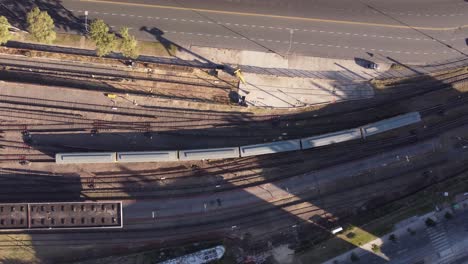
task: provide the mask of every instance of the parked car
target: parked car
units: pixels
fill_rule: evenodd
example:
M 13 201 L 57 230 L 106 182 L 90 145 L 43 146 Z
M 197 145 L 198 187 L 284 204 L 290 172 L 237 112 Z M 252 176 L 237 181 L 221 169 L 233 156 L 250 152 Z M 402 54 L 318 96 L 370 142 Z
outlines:
M 370 62 L 366 64 L 365 67 L 369 69 L 373 69 L 375 70 L 379 69 L 379 65 L 373 62 Z

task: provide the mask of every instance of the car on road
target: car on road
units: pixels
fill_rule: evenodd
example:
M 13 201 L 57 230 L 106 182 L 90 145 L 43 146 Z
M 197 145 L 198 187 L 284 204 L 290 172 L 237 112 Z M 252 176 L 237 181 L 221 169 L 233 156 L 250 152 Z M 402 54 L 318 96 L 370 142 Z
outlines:
M 376 63 L 367 59 L 361 58 L 356 58 L 358 57 L 354 58 L 356 64 L 364 68 L 377 70 L 378 68 L 379 70 L 379 65 Z
M 367 62 L 369 63 L 365 64 L 365 67 L 369 69 L 373 69 L 375 70 L 379 69 L 379 65 L 377 63 L 371 62 Z

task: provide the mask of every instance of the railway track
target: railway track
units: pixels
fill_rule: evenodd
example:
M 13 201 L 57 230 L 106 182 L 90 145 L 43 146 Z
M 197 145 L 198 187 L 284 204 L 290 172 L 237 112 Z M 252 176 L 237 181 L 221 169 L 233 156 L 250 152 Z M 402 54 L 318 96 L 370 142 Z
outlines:
M 307 120 L 313 122 L 301 127 L 302 131 L 310 133 L 318 127 L 322 130 L 331 130 L 337 126 L 344 127 L 354 126 L 357 122 L 346 119 L 338 124 L 329 122 L 329 118 L 343 113 L 322 114 L 317 117 L 286 116 L 280 117 L 275 115 L 257 116 L 246 113 L 220 113 L 200 112 L 188 110 L 153 109 L 145 107 L 140 109 L 125 107 L 119 107 L 119 111 L 112 110 L 111 106 L 97 105 L 12 96 L 2 96 L 0 103 L 0 116 L 3 120 L 1 129 L 6 132 L 22 131 L 26 129 L 32 132 L 44 133 L 65 132 L 85 132 L 93 130 L 105 132 L 135 132 L 181 130 L 173 133 L 189 134 L 195 132 L 183 132 L 188 129 L 201 129 L 210 127 L 219 128 L 238 128 L 238 133 L 233 133 L 232 137 L 253 137 L 278 136 L 277 132 L 271 132 L 271 126 L 283 131 L 287 131 L 289 136 L 300 136 L 293 131 L 295 122 Z M 367 116 L 375 116 L 374 112 L 376 107 L 392 106 L 395 100 L 409 100 L 415 97 L 449 88 L 456 84 L 465 84 L 468 74 L 462 73 L 456 76 L 448 78 L 436 86 L 424 89 L 415 89 L 407 93 L 402 93 L 395 97 L 384 99 L 377 99 L 370 103 L 363 103 L 363 107 L 346 112 L 347 115 L 368 112 Z M 123 118 L 142 118 L 146 121 L 108 121 L 84 117 L 87 113 L 119 115 Z M 223 137 L 227 135 L 223 132 L 206 132 L 200 131 L 196 134 Z M 255 128 L 255 134 L 250 133 L 247 128 Z M 25 118 L 28 122 L 17 121 Z
M 129 70 L 122 67 L 115 67 L 97 66 L 92 64 L 74 63 L 65 63 L 60 61 L 32 59 L 28 58 L 0 56 L 0 62 L 4 70 L 11 72 L 21 72 L 38 73 L 44 75 L 71 78 L 76 78 L 89 79 L 90 75 L 93 79 L 100 80 L 116 80 L 129 79 L 142 81 L 163 82 L 185 85 L 199 86 L 208 88 L 229 89 L 235 86 L 234 78 L 224 81 L 209 75 L 204 72 L 204 77 L 198 76 L 194 68 L 188 71 L 182 71 L 178 70 L 176 75 L 173 71 L 162 70 L 158 68 L 153 69 L 149 72 L 139 68 Z
M 129 228 L 122 233 L 117 241 L 113 240 L 117 246 L 120 238 L 122 244 L 130 240 L 135 241 L 144 240 L 153 233 L 158 235 L 160 238 L 177 240 L 183 237 L 211 233 L 213 237 L 229 234 L 233 232 L 231 226 L 235 226 L 246 233 L 248 229 L 268 224 L 272 224 L 276 226 L 276 231 L 291 231 L 291 221 L 295 222 L 294 226 L 303 224 L 310 223 L 308 220 L 304 220 L 305 216 L 316 213 L 321 214 L 325 214 L 323 208 L 313 205 L 320 205 L 321 201 L 317 198 L 308 198 L 304 196 L 302 200 L 297 200 L 292 203 L 290 197 L 277 201 L 275 209 L 264 209 L 258 210 L 254 213 L 247 213 L 236 217 L 234 221 L 231 215 L 216 219 L 216 221 L 209 221 L 201 225 L 197 223 L 193 225 L 179 225 L 173 228 L 172 227 L 169 233 L 168 228 L 153 227 L 140 223 L 129 223 Z M 361 197 L 371 197 L 372 192 L 384 192 L 389 187 L 384 181 L 378 181 L 381 187 L 372 189 L 368 188 L 363 190 L 356 189 L 353 195 L 343 200 L 341 196 L 335 200 L 327 202 L 326 208 L 330 211 L 339 211 L 342 209 L 349 209 L 349 206 L 355 205 L 363 202 Z M 77 239 L 71 238 L 72 234 L 68 234 L 66 239 L 64 238 L 55 240 L 43 239 L 37 239 L 38 247 L 47 247 L 55 244 L 54 241 L 64 242 L 57 244 L 66 245 L 83 245 L 91 242 L 106 241 L 107 234 L 100 234 L 84 232 L 91 236 L 85 239 Z M 296 208 L 287 212 L 282 209 L 286 208 L 296 204 Z M 11 242 L 0 243 L 5 246 L 9 246 Z M 404 183 L 400 187 L 406 187 L 408 183 Z M 346 193 L 351 193 L 352 190 L 346 190 Z M 146 238 L 141 238 L 144 233 Z M 397 177 L 405 177 L 405 175 L 401 175 Z M 462 174 L 463 170 L 457 172 Z M 445 124 L 439 127 L 446 127 Z M 132 229 L 133 224 L 136 229 Z M 423 185 L 421 188 L 428 187 Z M 309 204 L 300 204 L 307 202 Z M 464 168 L 465 172 L 468 168 Z M 269 235 L 265 233 L 262 235 Z
M 422 132 L 418 135 L 410 135 L 389 139 L 381 139 L 368 142 L 353 142 L 347 145 L 349 155 L 342 155 L 337 158 L 335 153 L 329 151 L 343 146 L 334 146 L 306 152 L 305 156 L 300 152 L 253 158 L 243 158 L 230 161 L 213 162 L 212 168 L 202 168 L 199 173 L 192 173 L 194 167 L 186 170 L 167 171 L 155 174 L 138 172 L 138 176 L 131 174 L 127 176 L 105 175 L 85 176 L 78 179 L 62 177 L 60 178 L 36 175 L 30 187 L 24 186 L 24 180 L 21 191 L 22 195 L 28 195 L 34 188 L 42 185 L 41 191 L 43 196 L 53 190 L 61 190 L 65 196 L 70 191 L 79 190 L 80 194 L 89 197 L 110 197 L 117 198 L 119 194 L 126 193 L 132 197 L 158 197 L 191 195 L 201 193 L 225 191 L 244 188 L 260 184 L 273 183 L 279 180 L 297 176 L 313 170 L 370 156 L 389 149 L 423 140 L 438 133 L 443 132 L 449 126 L 455 127 L 468 123 L 468 118 L 461 118 L 445 123 L 441 123 Z M 183 182 L 201 180 L 202 176 L 213 183 L 209 186 L 202 184 L 185 184 Z M 281 175 L 265 177 L 263 173 L 257 173 L 261 169 L 277 170 L 275 175 Z M 309 157 L 318 156 L 310 166 L 303 167 Z M 12 198 L 14 193 L 8 193 L 2 194 Z M 39 196 L 37 189 L 30 196 Z M 294 167 L 297 165 L 302 165 L 300 170 Z M 184 184 L 176 184 L 180 181 Z M 60 195 L 56 191 L 55 196 Z M 45 184 L 40 185 L 42 180 Z
M 298 215 L 290 214 L 286 212 L 275 214 L 275 217 L 267 217 L 247 215 L 241 218 L 236 218 L 235 223 L 232 218 L 224 222 L 220 221 L 203 225 L 197 224 L 195 230 L 193 225 L 180 226 L 172 229 L 146 226 L 144 228 L 128 229 L 122 230 L 120 236 L 115 233 L 91 232 L 83 230 L 79 232 L 87 237 L 75 237 L 71 232 L 61 238 L 56 236 L 53 238 L 42 237 L 43 232 L 33 232 L 32 237 L 39 248 L 60 245 L 81 245 L 88 244 L 92 242 L 98 243 L 99 242 L 105 243 L 109 236 L 113 236 L 112 245 L 126 244 L 130 241 L 151 240 L 147 237 L 152 237 L 152 234 L 165 241 L 170 240 L 180 240 L 189 236 L 198 236 L 215 238 L 228 235 L 231 236 L 240 230 L 234 230 L 230 227 L 234 224 L 244 232 L 248 232 L 248 228 L 258 227 L 267 224 L 271 224 L 275 225 L 275 232 L 291 231 L 303 224 L 310 224 L 310 221 L 302 219 L 300 215 L 304 215 L 311 211 L 317 211 L 316 207 L 308 205 L 297 209 Z M 327 207 L 331 212 L 334 205 L 340 208 L 355 205 L 362 201 L 363 194 L 371 194 L 368 187 L 366 192 L 362 192 L 358 189 L 353 190 L 352 196 L 345 200 L 340 198 Z M 389 201 L 385 202 L 382 206 L 405 198 L 430 187 L 430 185 L 425 185 L 412 192 Z M 437 182 L 440 183 L 449 180 L 459 175 L 468 171 L 468 166 L 464 166 L 454 173 Z M 7 247 L 10 246 L 17 246 L 17 242 L 2 240 L 0 245 Z M 270 235 L 270 232 L 265 232 L 255 237 L 259 240 L 263 238 L 263 236 Z M 376 189 L 384 191 L 388 187 L 383 184 L 382 189 Z M 295 219 L 293 227 L 291 224 L 291 218 Z M 399 187 L 407 186 L 405 183 Z M 281 222 L 286 219 L 287 223 Z M 309 204 L 313 204 L 311 199 Z M 282 210 L 277 208 L 275 209 L 278 211 Z M 404 178 L 404 175 L 399 176 Z
M 147 193 L 141 196 L 153 196 L 180 193 L 198 193 L 208 191 L 221 191 L 236 188 L 241 188 L 267 182 L 273 182 L 281 177 L 272 177 L 258 181 L 257 179 L 262 177 L 254 173 L 235 177 L 229 176 L 241 174 L 245 171 L 253 171 L 261 169 L 283 169 L 282 177 L 290 177 L 307 172 L 315 167 L 310 167 L 298 172 L 293 166 L 305 163 L 307 157 L 303 157 L 300 152 L 294 154 L 259 157 L 254 159 L 246 158 L 233 161 L 212 162 L 222 169 L 211 170 L 203 167 L 202 173 L 190 173 L 194 168 L 189 169 L 184 172 L 178 171 L 173 172 L 165 171 L 164 176 L 147 174 L 139 175 L 145 178 L 136 180 L 133 175 L 115 177 L 117 176 L 82 177 L 81 188 L 82 194 L 91 196 L 95 194 L 111 196 L 116 193 L 120 193 L 124 190 L 130 193 Z M 424 131 L 422 135 L 410 135 L 398 138 L 382 139 L 364 144 L 360 142 L 354 142 L 348 145 L 349 153 L 360 153 L 361 155 L 354 154 L 349 157 L 341 154 L 341 159 L 333 160 L 334 153 L 327 153 L 327 148 L 309 152 L 321 157 L 316 163 L 327 164 L 330 159 L 335 162 L 342 162 L 375 154 L 386 148 L 399 146 L 417 141 L 420 138 L 427 138 L 447 129 L 467 124 L 468 118 L 462 117 L 449 122 L 439 123 Z M 18 155 L 0 155 L 0 161 L 39 162 L 54 162 L 52 157 L 41 154 L 20 154 Z M 213 190 L 205 186 L 195 185 L 181 185 L 177 187 L 172 186 L 168 189 L 166 185 L 170 185 L 172 180 L 181 181 L 179 180 L 197 179 L 202 176 L 215 179 L 214 183 L 217 189 Z M 66 180 L 61 183 L 56 178 L 54 184 L 69 184 Z M 169 174 L 180 176 L 173 178 Z M 220 179 L 219 175 L 228 175 Z M 180 174 L 187 174 L 181 178 Z M 156 184 L 157 188 L 150 185 Z M 60 188 L 66 189 L 65 185 Z M 55 189 L 54 185 L 49 187 Z

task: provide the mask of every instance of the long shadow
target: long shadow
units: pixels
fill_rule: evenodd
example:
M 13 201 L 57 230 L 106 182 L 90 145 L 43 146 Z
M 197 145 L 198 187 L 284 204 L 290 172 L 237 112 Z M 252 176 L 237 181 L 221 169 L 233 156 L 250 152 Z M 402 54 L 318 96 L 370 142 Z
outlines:
M 119 87 L 120 82 L 124 80 L 128 80 L 129 76 L 125 74 L 92 75 L 91 79 L 86 72 L 81 73 L 77 72 L 76 74 L 71 73 L 64 76 L 56 76 L 53 71 L 51 75 L 44 74 L 44 71 L 38 66 L 31 66 L 29 71 L 25 69 L 20 69 L 8 68 L 8 70 L 0 69 L 0 78 L 4 80 L 9 81 L 37 84 L 48 86 L 56 86 L 67 87 L 75 89 L 113 93 L 121 93 L 137 95 L 152 96 L 157 96 L 163 98 L 190 101 L 194 101 L 210 103 L 215 103 L 218 101 L 208 98 L 200 98 L 180 95 L 166 94 L 155 91 L 146 91 Z M 164 83 L 168 84 L 185 85 L 196 88 L 200 87 L 225 90 L 227 96 L 227 90 L 233 89 L 233 87 L 228 87 L 228 82 L 221 85 L 212 82 L 206 81 L 202 83 L 180 80 L 170 80 L 163 78 L 152 77 L 150 78 L 135 78 L 140 80 Z M 32 69 L 39 71 L 35 73 Z
M 331 229 L 337 226 L 356 225 L 365 230 L 358 218 L 433 182 L 423 173 L 414 176 L 415 172 L 441 166 L 435 162 L 446 161 L 427 158 L 419 163 L 410 164 L 405 160 L 396 161 L 394 157 L 407 155 L 411 159 L 433 149 L 432 145 L 422 144 L 428 138 L 422 129 L 408 128 L 386 138 L 354 142 L 310 150 L 234 160 L 181 162 L 170 164 L 99 164 L 56 166 L 38 163 L 18 169 L 18 165 L 2 166 L 4 178 L 0 187 L 4 203 L 26 199 L 30 201 L 96 199 L 125 199 L 124 218 L 124 231 L 98 231 L 63 232 L 32 234 L 32 248 L 43 261 L 69 262 L 77 256 L 67 245 L 84 246 L 96 246 L 96 250 L 84 249 L 78 257 L 82 259 L 136 250 L 149 246 L 160 247 L 176 245 L 180 243 L 229 237 L 244 247 L 246 255 L 255 254 L 250 248 L 262 249 L 286 243 L 293 249 L 302 252 L 331 237 Z M 278 120 L 268 119 L 257 121 L 250 115 L 241 116 L 247 123 L 234 128 L 216 127 L 189 130 L 182 128 L 160 135 L 153 131 L 117 135 L 110 133 L 52 133 L 44 134 L 31 132 L 30 145 L 34 150 L 52 155 L 57 151 L 135 150 L 176 149 L 180 147 L 195 148 L 258 143 L 279 140 L 279 136 L 298 138 L 358 126 L 401 113 L 419 110 L 418 101 L 410 105 L 402 99 L 394 99 L 380 112 L 366 103 L 377 103 L 390 94 L 398 95 L 409 90 L 416 92 L 410 85 L 378 93 L 374 99 L 361 102 L 360 106 L 337 110 L 336 105 L 330 105 L 320 110 L 282 116 Z M 439 97 L 431 98 L 430 105 L 437 106 L 463 95 L 442 78 L 428 81 L 424 91 L 444 87 Z M 238 121 L 240 114 L 224 115 L 225 120 Z M 52 256 L 51 247 L 63 249 L 60 255 Z M 426 118 L 437 122 L 440 116 L 432 114 Z M 131 250 L 125 249 L 130 243 L 142 246 Z M 352 112 L 365 104 L 372 109 Z M 345 247 L 355 247 L 350 242 L 342 241 Z M 316 263 L 318 259 L 309 259 L 304 263 Z M 421 94 L 420 103 L 429 99 Z M 213 140 L 213 134 L 220 137 Z M 300 120 L 306 123 L 297 125 Z M 330 124 L 332 116 L 335 123 Z
M 29 49 L 51 52 L 71 54 L 78 55 L 95 57 L 95 51 L 93 50 L 74 48 L 58 46 L 52 46 L 40 44 L 26 43 L 22 42 L 10 41 L 5 44 L 5 46 L 14 48 Z M 207 68 L 212 69 L 213 65 L 209 63 L 203 63 L 198 60 L 194 60 L 190 61 L 177 58 L 169 57 L 157 57 L 151 56 L 141 55 L 138 57 L 138 61 L 145 62 L 167 64 L 172 65 L 187 66 L 192 67 Z M 104 57 L 109 58 L 118 59 L 120 60 L 127 59 L 122 54 L 118 53 L 112 53 Z
M 148 27 L 144 26 L 139 29 L 154 36 L 155 39 L 163 45 L 169 55 L 174 56 L 177 54 L 172 54 L 172 50 L 173 50 L 172 46 L 176 47 L 176 49 L 182 52 L 187 53 L 196 58 L 196 61 L 198 61 L 202 64 L 208 65 L 208 67 L 215 68 L 216 68 L 217 64 L 200 55 L 193 52 L 192 51 L 181 46 L 176 43 L 169 40 L 163 36 L 164 32 L 158 28 L 154 27 L 150 29 Z
M 355 76 L 361 79 L 361 80 L 365 80 L 368 79 L 364 77 L 345 67 L 340 64 L 336 63 L 334 64 L 341 68 L 347 72 L 351 73 L 350 74 Z
M 42 10 L 47 11 L 54 21 L 55 26 L 62 31 L 84 33 L 83 22 L 81 19 L 73 15 L 73 13 L 66 9 L 62 4 L 62 0 L 26 0 L 22 1 L 10 0 L 5 0 L 0 4 L 0 8 L 4 10 L 3 14 L 6 15 L 11 24 L 22 29 L 26 29 L 27 25 L 26 17 L 28 12 L 32 10 L 36 6 Z

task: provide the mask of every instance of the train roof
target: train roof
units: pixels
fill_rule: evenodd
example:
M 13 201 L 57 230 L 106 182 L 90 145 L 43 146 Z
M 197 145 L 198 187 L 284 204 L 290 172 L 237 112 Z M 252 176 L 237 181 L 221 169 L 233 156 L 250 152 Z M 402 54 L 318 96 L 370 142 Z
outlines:
M 239 152 L 239 147 L 230 147 L 228 148 L 217 148 L 205 149 L 183 150 L 179 151 L 179 159 L 182 160 L 193 160 L 216 159 L 238 158 L 240 157 Z
M 280 141 L 268 143 L 244 146 L 240 147 L 241 155 L 242 157 L 258 155 L 277 153 L 289 151 L 299 150 L 301 149 L 300 140 L 287 140 L 285 141 Z
M 420 122 L 421 118 L 419 112 L 409 112 L 411 113 L 404 114 L 394 117 L 386 119 L 373 123 L 366 125 L 361 127 L 363 131 L 364 136 L 368 136 L 384 132 L 390 130 L 409 125 Z
M 155 162 L 174 161 L 178 161 L 178 151 L 174 150 L 175 151 L 146 151 L 124 152 L 118 152 L 117 155 L 117 160 L 120 162 Z
M 116 161 L 116 152 L 82 152 L 80 153 L 57 153 L 55 157 L 56 163 L 63 164 L 72 163 L 76 164 L 77 163 L 112 163 Z
M 359 128 L 353 128 L 355 129 L 350 129 L 319 135 L 301 139 L 302 149 L 306 149 L 323 146 L 338 143 L 361 138 L 361 132 Z

